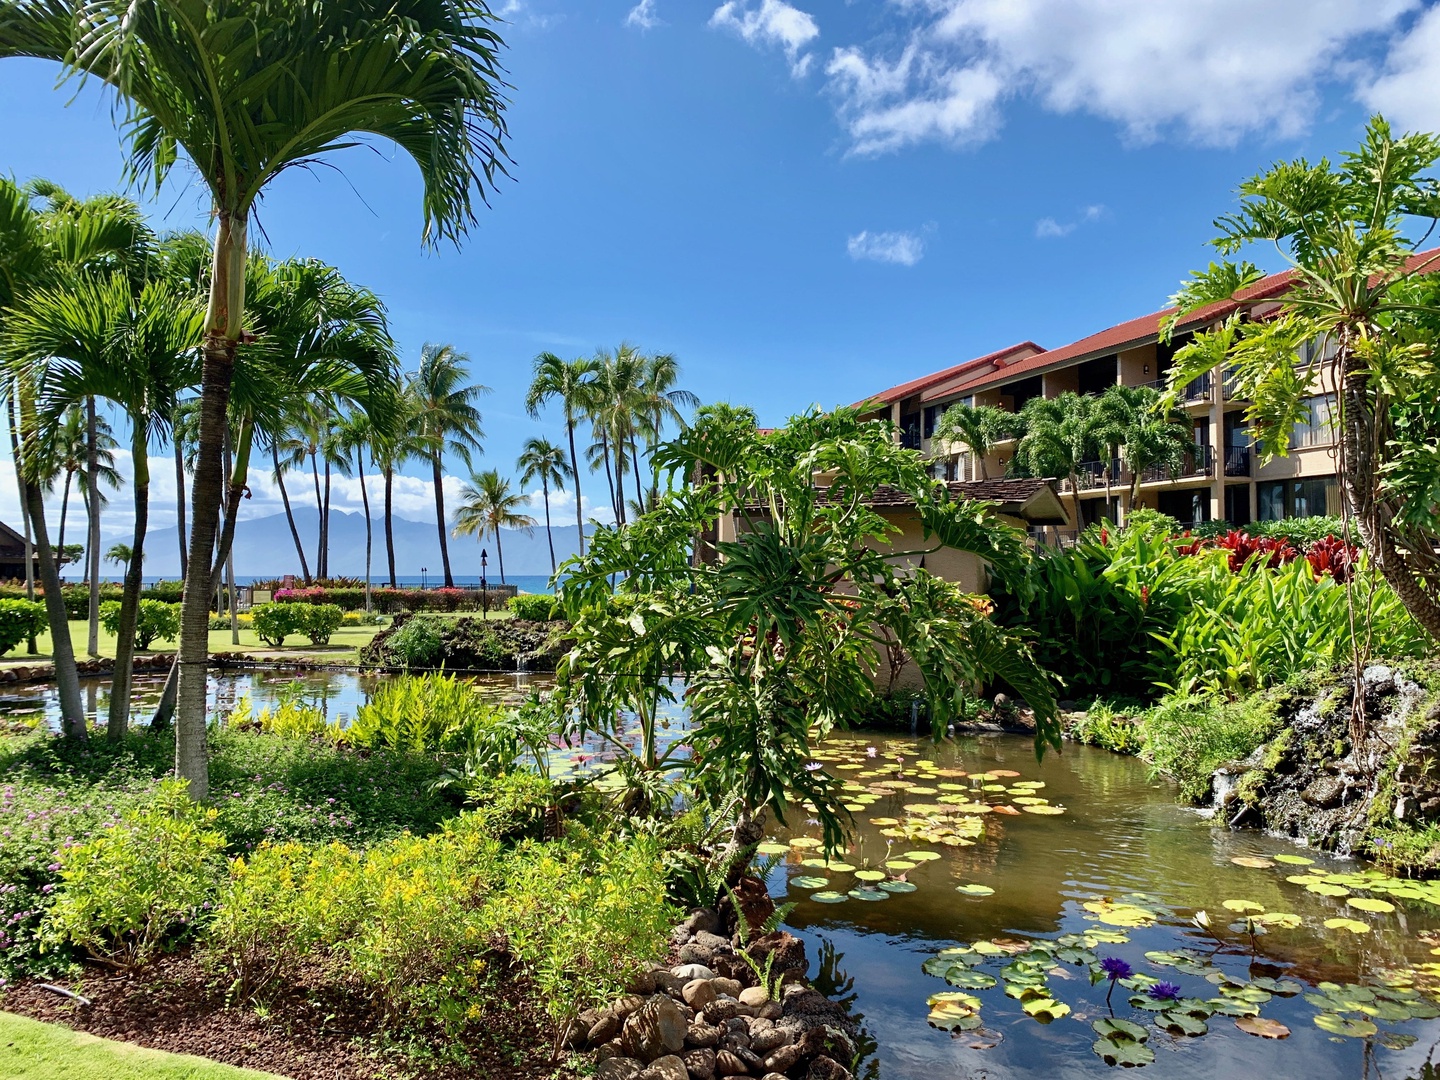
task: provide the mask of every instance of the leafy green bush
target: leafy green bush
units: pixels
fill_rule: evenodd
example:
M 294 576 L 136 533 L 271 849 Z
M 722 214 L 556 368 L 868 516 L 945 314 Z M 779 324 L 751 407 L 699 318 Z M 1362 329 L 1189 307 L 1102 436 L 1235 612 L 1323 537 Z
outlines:
M 47 922 L 56 937 L 86 950 L 98 958 L 130 968 L 142 966 L 154 958 L 176 934 L 190 927 L 215 889 L 224 837 L 212 827 L 217 811 L 201 809 L 190 801 L 183 782 L 165 781 L 148 804 L 125 814 L 120 822 L 82 843 L 59 850 L 61 884 Z
M 1177 780 L 1182 798 L 1197 804 L 1208 796 L 1213 772 L 1225 763 L 1245 758 L 1281 728 L 1275 704 L 1268 696 L 1258 695 L 1234 703 L 1212 697 L 1172 697 L 1145 711 L 1139 719 L 1145 742 L 1145 754 L 1156 770 Z
M 2 599 L 0 603 L 0 655 L 4 655 L 32 636 L 43 632 L 47 624 L 46 610 L 42 603 L 19 599 Z
M 381 747 L 421 752 L 444 750 L 458 751 L 496 726 L 508 711 L 486 700 L 472 683 L 450 676 L 428 674 L 387 679 L 378 686 L 370 701 L 361 707 L 343 736 L 349 744 L 373 749 Z
M 141 594 L 142 598 L 161 601 L 169 603 L 180 603 L 183 598 L 184 584 L 183 580 L 166 581 L 161 580 L 143 589 Z
M 302 629 L 309 639 L 312 645 L 323 646 L 328 644 L 331 634 L 342 625 L 344 613 L 339 606 L 332 604 L 310 604 L 304 617 Z
M 517 619 L 537 621 L 550 621 L 560 617 L 557 597 L 549 594 L 522 594 L 512 597 L 508 602 L 508 607 Z
M 179 635 L 180 619 L 179 605 L 155 600 L 141 599 L 138 605 L 133 646 L 138 650 L 148 650 L 156 639 L 172 641 Z M 117 635 L 119 630 L 121 603 L 113 600 L 102 603 L 100 611 L 101 624 L 108 634 Z
M 62 587 L 62 597 L 64 601 L 68 619 L 73 621 L 89 619 L 89 587 L 84 585 L 69 585 Z M 99 596 L 102 604 L 106 601 L 119 601 L 123 591 L 117 583 L 100 583 Z
M 389 651 L 395 662 L 406 668 L 424 668 L 437 666 L 443 655 L 444 645 L 440 627 L 435 620 L 413 615 L 388 638 Z
M 281 647 L 288 636 L 305 631 L 312 605 L 304 603 L 279 603 L 273 602 L 256 606 L 251 613 L 253 628 L 262 641 L 274 647 Z
M 1130 755 L 1139 754 L 1144 747 L 1144 737 L 1142 729 L 1131 717 L 1116 709 L 1108 701 L 1098 700 L 1091 704 L 1070 729 L 1069 736 L 1083 744 L 1092 745 L 1118 753 Z

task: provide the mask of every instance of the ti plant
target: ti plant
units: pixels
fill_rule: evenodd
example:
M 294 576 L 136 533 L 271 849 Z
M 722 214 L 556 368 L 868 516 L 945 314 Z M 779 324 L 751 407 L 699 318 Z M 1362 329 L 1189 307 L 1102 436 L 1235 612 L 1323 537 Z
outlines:
M 924 556 L 948 547 L 976 553 L 993 575 L 1024 587 L 1025 541 L 982 504 L 954 498 L 927 474 L 924 458 L 895 444 L 888 423 L 862 422 L 853 410 L 801 415 L 780 431 L 762 433 L 742 418 L 708 417 L 656 451 L 657 466 L 669 474 L 669 490 L 654 508 L 620 529 L 600 529 L 587 555 L 565 563 L 561 595 L 576 643 L 557 671 L 557 695 L 572 736 L 599 735 L 640 772 L 677 774 L 698 796 L 737 800 L 738 811 L 727 858 L 727 877 L 743 872 L 767 811 L 784 825 L 799 803 L 820 821 L 828 851 L 843 847 L 848 823 L 839 783 L 811 760 L 816 742 L 860 712 L 876 696 L 875 673 L 885 671 L 887 650 L 901 647 L 919 672 L 937 735 L 961 712 L 977 684 L 1002 679 L 1035 711 L 1037 752 L 1060 741 L 1052 686 L 1020 638 L 990 621 L 987 603 L 921 568 Z M 909 502 L 924 540 L 910 550 L 899 541 L 902 530 L 874 506 L 880 492 Z M 684 742 L 662 747 L 661 704 L 675 700 L 681 679 L 692 722 Z

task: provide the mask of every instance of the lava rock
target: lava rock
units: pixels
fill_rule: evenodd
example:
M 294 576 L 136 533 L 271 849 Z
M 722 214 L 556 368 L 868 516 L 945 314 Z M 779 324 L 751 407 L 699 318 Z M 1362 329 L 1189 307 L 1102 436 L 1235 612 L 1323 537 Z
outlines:
M 1337 776 L 1321 775 L 1311 782 L 1302 793 L 1302 798 L 1308 803 L 1323 808 L 1331 808 L 1339 805 L 1343 799 L 1346 787 L 1344 781 Z
M 806 1075 L 806 1080 L 853 1080 L 852 1074 L 848 1070 L 828 1056 L 822 1055 L 812 1060 Z
M 640 1075 L 642 1068 L 642 1063 L 629 1057 L 609 1057 L 600 1062 L 595 1075 L 597 1080 L 635 1080 Z
M 668 997 L 657 995 L 652 997 L 626 1019 L 621 1036 L 622 1046 L 628 1056 L 650 1062 L 667 1055 L 673 1055 L 683 1049 L 687 1032 L 686 1021 L 677 1004 Z
M 655 1060 L 639 1074 L 638 1080 L 689 1080 L 689 1074 L 686 1065 L 680 1057 L 675 1055 L 665 1055 Z
M 682 996 L 686 1004 L 697 1010 L 703 1011 L 716 1000 L 717 994 L 713 983 L 706 979 L 697 978 L 685 984 L 682 990 Z
M 713 1050 L 706 1048 L 698 1048 L 686 1052 L 681 1056 L 691 1080 L 711 1080 L 715 1076 L 716 1066 L 716 1054 Z

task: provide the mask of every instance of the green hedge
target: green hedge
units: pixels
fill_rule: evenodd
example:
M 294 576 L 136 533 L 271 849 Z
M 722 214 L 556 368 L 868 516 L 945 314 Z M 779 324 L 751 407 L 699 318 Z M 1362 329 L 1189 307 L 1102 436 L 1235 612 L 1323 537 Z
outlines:
M 536 621 L 551 621 L 559 618 L 559 607 L 557 598 L 548 594 L 522 594 L 511 598 L 507 604 L 517 619 Z
M 134 647 L 138 650 L 148 650 L 156 639 L 173 641 L 178 637 L 180 626 L 180 605 L 151 599 L 142 599 L 139 603 L 135 628 Z M 107 633 L 118 636 L 121 607 L 121 601 L 110 600 L 102 604 L 100 615 L 101 623 Z
M 301 633 L 305 634 L 313 645 L 326 645 L 335 629 L 342 624 L 344 613 L 338 606 L 330 604 L 296 603 L 272 603 L 257 606 L 251 613 L 252 627 L 261 640 L 274 647 L 282 647 L 287 637 Z
M 44 604 L 12 598 L 0 600 L 0 655 L 4 655 L 31 636 L 44 632 L 47 622 Z

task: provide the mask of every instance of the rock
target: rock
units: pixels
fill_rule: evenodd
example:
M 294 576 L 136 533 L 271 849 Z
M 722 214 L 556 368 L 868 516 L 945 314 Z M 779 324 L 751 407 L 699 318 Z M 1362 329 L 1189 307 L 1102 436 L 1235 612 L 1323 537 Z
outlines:
M 821 1055 L 812 1060 L 806 1075 L 806 1080 L 853 1080 L 852 1074 L 845 1068 L 831 1058 L 825 1055 Z
M 602 1061 L 596 1071 L 596 1080 L 634 1080 L 640 1075 L 642 1066 L 640 1062 L 628 1057 L 611 1057 Z
M 745 1075 L 748 1070 L 747 1064 L 733 1052 L 726 1050 L 721 1050 L 716 1056 L 716 1071 L 719 1076 Z
M 672 1054 L 663 1056 L 654 1061 L 639 1074 L 638 1080 L 689 1080 L 689 1075 L 685 1064 L 680 1057 Z
M 747 1031 L 742 1030 L 729 1030 L 722 1036 L 720 1044 L 721 1049 L 733 1051 L 750 1048 L 750 1037 Z
M 644 1002 L 642 1006 L 626 1019 L 621 1036 L 622 1046 L 628 1056 L 651 1062 L 665 1055 L 673 1055 L 683 1049 L 687 1032 L 686 1021 L 677 1004 L 669 998 L 662 995 L 655 995 Z
M 779 931 L 751 942 L 746 951 L 751 957 L 762 965 L 769 962 L 774 973 L 793 970 L 804 972 L 808 966 L 803 942 L 787 932 Z M 773 955 L 773 962 L 767 959 Z
M 713 932 L 701 931 L 696 933 L 690 944 L 697 947 L 710 950 L 714 953 L 727 953 L 733 951 L 730 941 Z
M 767 1072 L 761 1080 L 787 1080 L 789 1079 L 782 1074 L 774 1072 Z
M 648 996 L 657 990 L 653 970 L 648 970 L 636 974 L 627 985 L 627 992 L 632 995 Z
M 757 1026 L 751 1028 L 751 1044 L 750 1048 L 763 1057 L 767 1056 L 790 1042 L 790 1036 L 784 1031 L 776 1027 L 769 1020 L 757 1020 L 757 1025 L 763 1023 L 769 1026 L 762 1028 Z
M 694 1009 L 702 1011 L 716 1000 L 717 995 L 714 985 L 709 979 L 697 978 L 686 983 L 682 990 L 682 996 L 686 1003 Z
M 780 1019 L 783 1015 L 783 1008 L 779 1002 L 772 999 L 764 1003 L 757 1011 L 757 1017 L 767 1019 L 772 1021 Z
M 670 939 L 678 946 L 683 945 L 700 932 L 713 933 L 719 929 L 720 921 L 715 912 L 709 909 L 697 908 L 683 921 L 674 928 Z
M 716 958 L 715 950 L 700 946 L 691 941 L 681 946 L 678 952 L 679 959 L 686 964 L 697 964 L 706 966 L 714 963 Z
M 622 1020 L 613 1013 L 605 1013 L 588 1029 L 587 1042 L 592 1047 L 609 1041 L 620 1031 Z
M 712 1023 L 720 1023 L 740 1017 L 754 1015 L 754 1009 L 732 998 L 726 997 L 719 997 L 705 1009 L 705 1015 L 707 1020 Z
M 597 1063 L 602 1062 L 610 1058 L 625 1056 L 622 1050 L 618 1039 L 614 1039 L 600 1046 L 596 1052 L 596 1059 Z
M 621 998 L 611 1004 L 606 1011 L 614 1014 L 623 1021 L 627 1017 L 636 1011 L 645 1003 L 648 995 L 631 994 Z
M 688 980 L 677 976 L 668 970 L 656 970 L 651 973 L 656 991 L 661 991 L 678 994 Z
M 704 965 L 691 963 L 678 966 L 671 970 L 671 974 L 688 982 L 695 980 L 707 980 L 715 978 L 715 972 Z
M 1311 782 L 1302 793 L 1302 798 L 1308 803 L 1323 808 L 1330 808 L 1339 805 L 1343 799 L 1346 786 L 1341 778 L 1328 775 L 1321 775 Z
M 770 1000 L 770 996 L 765 988 L 756 986 L 744 989 L 738 994 L 738 999 L 741 1004 L 755 1008 L 759 1008 Z
M 716 1064 L 716 1053 L 712 1050 L 705 1047 L 688 1051 L 681 1056 L 691 1080 L 711 1080 L 715 1076 Z
M 717 995 L 721 995 L 738 998 L 742 988 L 741 984 L 733 978 L 718 977 L 711 980 Z
M 708 1023 L 694 1023 L 689 1026 L 686 1037 L 686 1045 L 698 1048 L 712 1048 L 717 1045 L 721 1036 L 720 1029 Z
M 1362 679 L 1366 693 L 1372 695 L 1386 694 L 1395 688 L 1395 673 L 1390 667 L 1378 664 L 1366 667 L 1363 672 Z
M 772 1072 L 779 1073 L 786 1073 L 800 1061 L 803 1055 L 801 1046 L 791 1043 L 776 1050 L 764 1059 L 763 1066 Z

